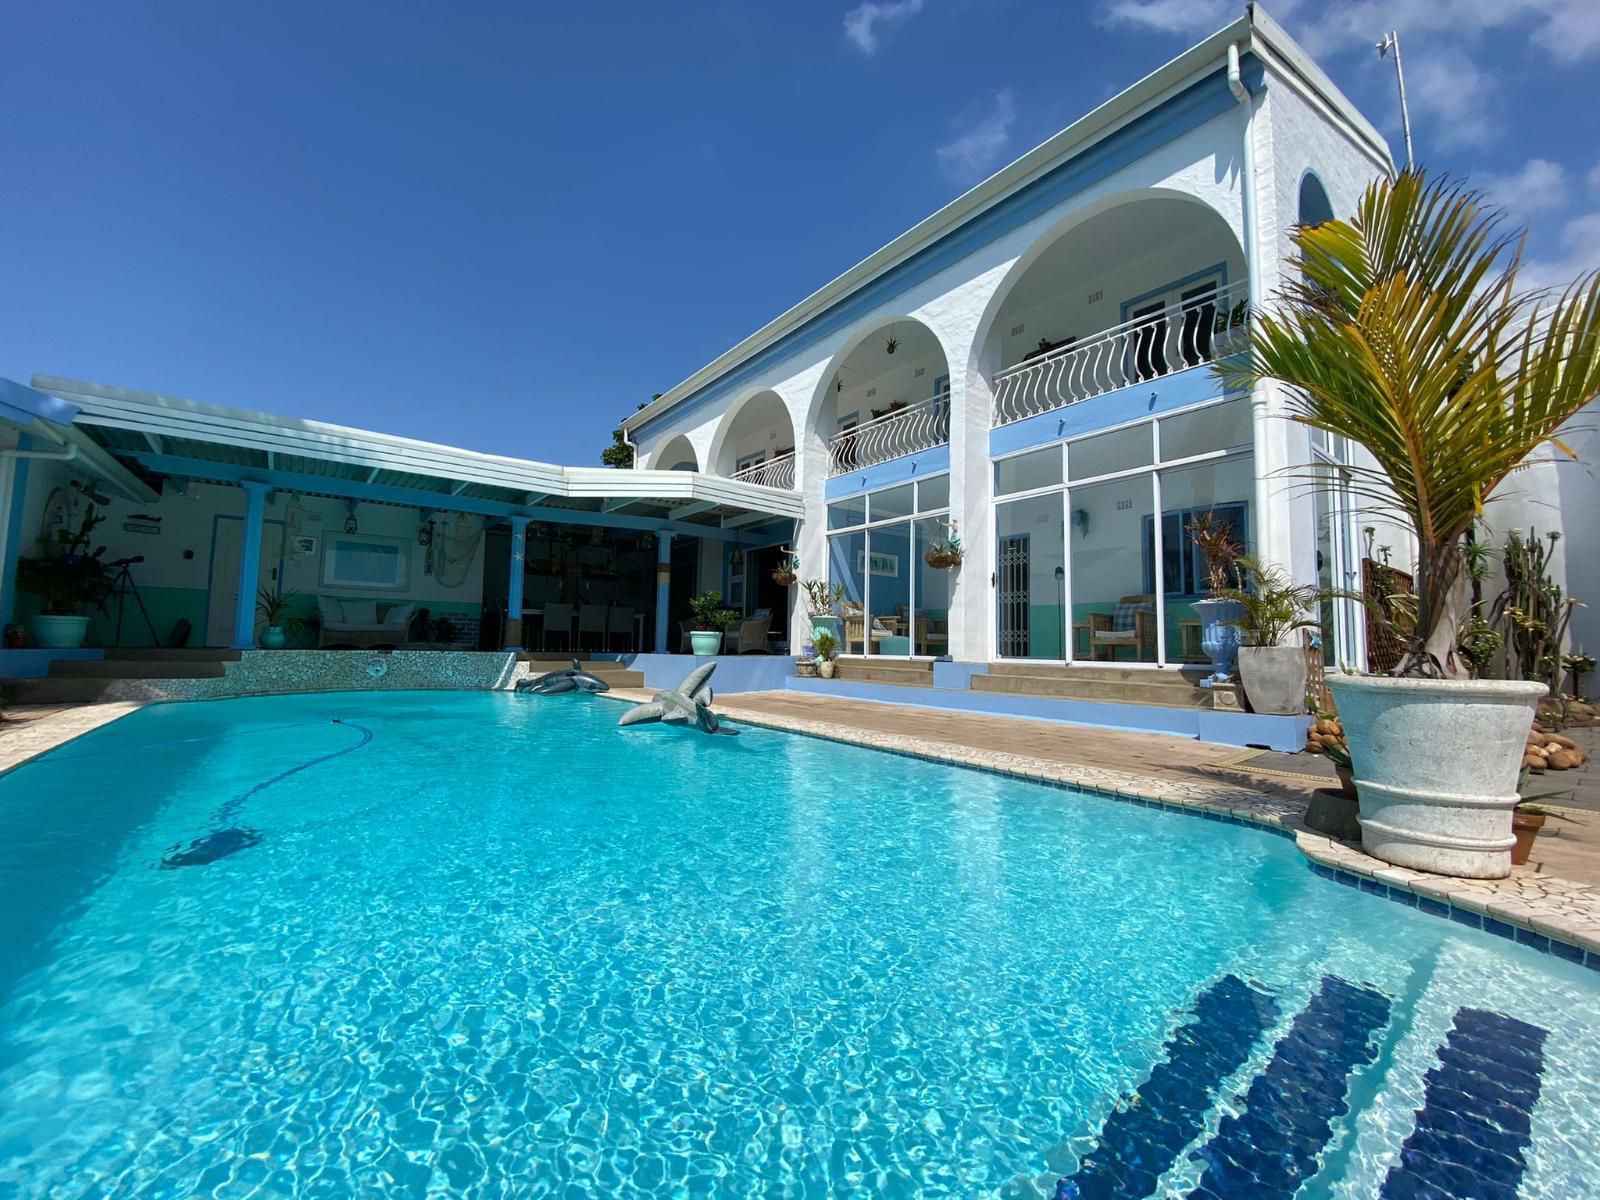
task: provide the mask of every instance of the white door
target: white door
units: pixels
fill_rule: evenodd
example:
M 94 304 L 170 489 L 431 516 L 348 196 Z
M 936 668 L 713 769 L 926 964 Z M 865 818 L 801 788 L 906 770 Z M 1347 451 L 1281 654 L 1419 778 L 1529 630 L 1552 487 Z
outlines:
M 233 644 L 235 614 L 239 589 L 239 563 L 244 520 L 233 518 L 219 518 L 216 523 L 216 534 L 211 566 L 206 646 L 227 647 Z M 258 587 L 278 592 L 283 544 L 283 526 L 279 523 L 263 523 Z

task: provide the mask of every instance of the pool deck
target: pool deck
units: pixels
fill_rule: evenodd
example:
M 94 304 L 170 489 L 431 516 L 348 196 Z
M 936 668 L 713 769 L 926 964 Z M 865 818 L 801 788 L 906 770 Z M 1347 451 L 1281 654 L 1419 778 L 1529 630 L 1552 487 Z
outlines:
M 1251 771 L 1248 755 L 1230 747 L 1159 734 L 1131 733 L 1014 718 L 947 712 L 787 691 L 744 693 L 717 698 L 716 712 L 730 720 L 1099 792 L 1117 798 L 1276 829 L 1291 836 L 1310 862 L 1345 882 L 1520 940 L 1551 938 L 1579 950 L 1590 966 L 1600 969 L 1600 813 L 1584 808 L 1560 808 L 1548 821 L 1529 862 L 1501 881 L 1461 880 L 1390 866 L 1361 852 L 1359 846 L 1309 831 L 1302 822 L 1308 799 L 1324 780 L 1284 770 Z M 0 724 L 0 772 L 140 708 L 136 701 L 90 705 L 10 709 Z M 650 691 L 615 688 L 604 698 L 615 701 L 647 701 Z M 1545 776 L 1549 789 L 1566 785 L 1554 776 Z

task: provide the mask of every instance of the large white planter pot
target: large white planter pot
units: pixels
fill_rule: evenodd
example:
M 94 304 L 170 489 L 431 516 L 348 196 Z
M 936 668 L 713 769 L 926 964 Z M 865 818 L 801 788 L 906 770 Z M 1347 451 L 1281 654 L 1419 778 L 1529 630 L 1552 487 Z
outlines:
M 1238 651 L 1238 671 L 1250 708 L 1257 713 L 1273 715 L 1297 715 L 1304 712 L 1308 672 L 1305 651 L 1297 646 L 1241 646 Z
M 1538 682 L 1486 680 L 1460 681 L 1333 675 L 1328 677 L 1350 750 L 1360 806 L 1363 848 L 1368 854 L 1395 865 L 1447 875 L 1474 878 L 1501 878 L 1511 872 L 1512 822 L 1523 750 L 1539 699 L 1548 693 Z
M 29 630 L 39 648 L 54 649 L 75 649 L 81 647 L 87 636 L 89 617 L 80 615 L 46 615 L 40 614 L 29 619 Z

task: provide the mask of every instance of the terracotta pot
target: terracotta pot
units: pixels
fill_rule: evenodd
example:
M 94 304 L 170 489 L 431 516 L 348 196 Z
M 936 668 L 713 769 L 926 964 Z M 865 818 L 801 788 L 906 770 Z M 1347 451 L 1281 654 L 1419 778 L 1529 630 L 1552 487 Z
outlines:
M 1340 782 L 1340 791 L 1346 797 L 1352 799 L 1358 799 L 1358 793 L 1355 785 L 1353 768 L 1335 763 L 1336 774 Z
M 1511 861 L 1513 865 L 1522 865 L 1528 862 L 1536 837 L 1546 820 L 1545 814 L 1518 809 L 1513 811 L 1512 827 L 1515 844 L 1511 852 Z

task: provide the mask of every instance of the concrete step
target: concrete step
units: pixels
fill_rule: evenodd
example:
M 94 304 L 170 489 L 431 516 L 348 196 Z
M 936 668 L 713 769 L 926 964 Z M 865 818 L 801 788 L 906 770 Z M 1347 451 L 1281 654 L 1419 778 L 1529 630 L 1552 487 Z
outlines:
M 1010 673 L 999 675 L 972 675 L 970 685 L 973 691 L 1037 696 L 1080 701 L 1099 701 L 1172 707 L 1206 707 L 1209 701 L 1209 693 L 1179 677 L 1174 681 L 1073 678 L 1053 675 L 1029 675 Z
M 186 660 L 170 661 L 148 660 L 69 660 L 57 659 L 50 664 L 48 678 L 65 679 L 162 679 L 185 678 L 222 678 L 226 675 L 227 660 Z
M 986 669 L 990 676 L 1017 676 L 1088 680 L 1098 682 L 1113 680 L 1134 683 L 1163 683 L 1169 686 L 1195 687 L 1209 672 L 1209 667 L 1190 666 L 1162 668 L 1111 664 L 1083 664 L 1063 665 L 1017 661 L 989 663 Z
M 140 662 L 217 662 L 240 661 L 243 652 L 237 649 L 197 647 L 178 648 L 132 648 L 106 649 L 103 661 Z
M 96 703 L 101 700 L 109 682 L 105 679 L 40 677 L 5 680 L 4 689 L 8 703 L 16 705 L 56 705 Z
M 836 659 L 836 677 L 855 681 L 888 683 L 903 686 L 932 687 L 932 664 L 927 662 L 900 662 L 865 659 L 842 659 Z
M 583 669 L 613 687 L 622 688 L 641 688 L 645 686 L 643 672 L 630 669 L 623 663 L 612 660 L 580 661 Z M 552 671 L 568 669 L 572 666 L 572 658 L 548 658 L 519 655 L 519 661 L 525 663 L 530 674 L 536 675 Z

